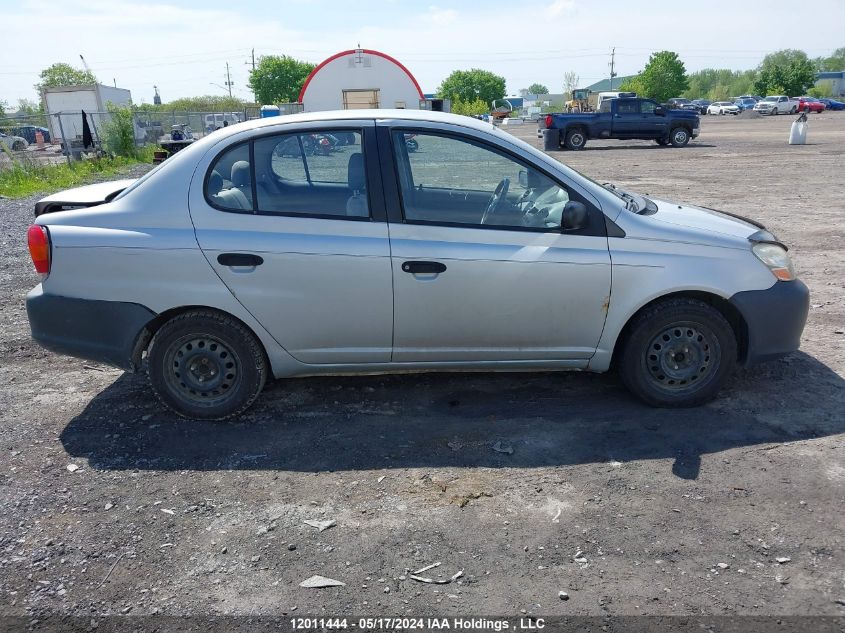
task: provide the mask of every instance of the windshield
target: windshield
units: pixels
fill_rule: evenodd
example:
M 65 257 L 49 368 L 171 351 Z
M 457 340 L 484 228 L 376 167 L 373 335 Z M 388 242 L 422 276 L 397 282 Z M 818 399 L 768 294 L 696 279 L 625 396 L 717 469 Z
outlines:
M 775 102 L 777 101 L 777 97 L 767 97 L 763 99 L 763 101 L 770 102 Z

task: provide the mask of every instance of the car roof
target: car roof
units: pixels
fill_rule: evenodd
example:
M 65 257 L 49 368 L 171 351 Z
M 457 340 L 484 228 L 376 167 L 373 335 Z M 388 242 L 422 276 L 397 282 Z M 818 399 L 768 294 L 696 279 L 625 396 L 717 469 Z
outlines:
M 337 110 L 314 112 L 306 112 L 251 120 L 231 125 L 215 132 L 217 136 L 221 132 L 232 134 L 273 125 L 315 122 L 328 122 L 350 120 L 375 119 L 406 120 L 410 122 L 419 121 L 426 121 L 453 124 L 488 132 L 496 127 L 491 124 L 468 116 L 425 110 L 393 109 L 356 109 L 354 110 Z

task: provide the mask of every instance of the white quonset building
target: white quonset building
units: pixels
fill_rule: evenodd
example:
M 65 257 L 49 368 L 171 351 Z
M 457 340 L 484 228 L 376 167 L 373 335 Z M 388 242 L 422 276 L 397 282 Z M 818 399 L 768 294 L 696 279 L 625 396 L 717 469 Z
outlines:
M 299 95 L 299 100 L 306 112 L 349 109 L 376 108 L 396 108 L 419 109 L 423 94 L 417 81 L 406 67 L 388 55 L 371 49 L 354 49 L 338 53 L 321 62 L 308 76 Z

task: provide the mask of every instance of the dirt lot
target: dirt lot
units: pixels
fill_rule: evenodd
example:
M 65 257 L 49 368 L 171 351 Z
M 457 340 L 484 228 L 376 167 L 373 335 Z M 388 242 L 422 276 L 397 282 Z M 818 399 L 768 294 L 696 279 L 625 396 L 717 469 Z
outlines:
M 843 169 L 845 162 L 845 112 L 811 116 L 808 146 L 790 147 L 785 143 L 792 118 L 704 118 L 701 138 L 680 150 L 643 142 L 592 142 L 581 152 L 558 152 L 555 156 L 594 178 L 664 197 L 730 210 L 760 219 L 791 247 L 800 274 L 812 290 L 812 307 L 800 354 L 740 373 L 717 401 L 703 408 L 679 411 L 651 410 L 632 400 L 614 376 L 567 374 L 432 375 L 301 379 L 272 384 L 249 414 L 235 424 L 185 422 L 160 410 L 141 377 L 42 351 L 30 341 L 23 296 L 37 281 L 23 243 L 34 200 L 0 201 L 0 384 L 0 439 L 0 615 L 205 614 L 505 615 L 622 614 L 845 615 L 845 414 L 845 285 Z M 448 585 L 423 584 L 407 573 L 436 561 L 443 565 L 422 574 L 445 580 L 462 569 L 464 575 Z M 343 581 L 347 586 L 318 590 L 297 586 L 314 573 Z M 537 144 L 533 123 L 510 131 Z M 321 532 L 303 520 L 335 520 L 337 525 Z

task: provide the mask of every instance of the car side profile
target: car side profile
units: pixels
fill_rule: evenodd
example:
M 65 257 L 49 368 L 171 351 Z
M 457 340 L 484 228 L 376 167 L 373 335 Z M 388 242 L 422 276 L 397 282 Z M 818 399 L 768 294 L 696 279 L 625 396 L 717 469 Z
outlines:
M 723 115 L 728 114 L 739 115 L 740 109 L 738 105 L 732 102 L 726 101 L 718 101 L 710 104 L 707 109 L 707 114 L 712 115 Z
M 33 338 L 51 350 L 147 373 L 152 389 L 171 410 L 191 418 L 220 419 L 237 415 L 253 403 L 268 379 L 327 374 L 433 371 L 618 370 L 624 383 L 641 400 L 655 406 L 694 406 L 713 398 L 736 365 L 749 365 L 797 350 L 808 309 L 808 290 L 795 274 L 785 246 L 758 223 L 727 213 L 649 198 L 608 184 L 600 185 L 509 134 L 471 117 L 412 110 L 356 110 L 292 115 L 236 124 L 195 142 L 135 182 L 63 192 L 37 207 L 40 213 L 28 233 L 29 248 L 41 281 L 26 297 Z M 319 134 L 345 139 L 326 154 L 306 151 L 307 140 Z M 86 208 L 69 209 L 77 198 L 86 199 Z

